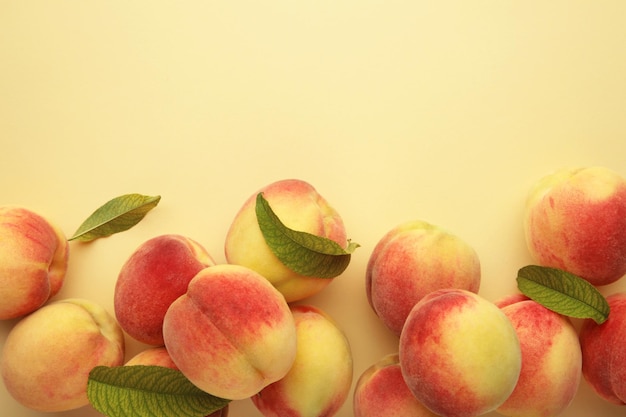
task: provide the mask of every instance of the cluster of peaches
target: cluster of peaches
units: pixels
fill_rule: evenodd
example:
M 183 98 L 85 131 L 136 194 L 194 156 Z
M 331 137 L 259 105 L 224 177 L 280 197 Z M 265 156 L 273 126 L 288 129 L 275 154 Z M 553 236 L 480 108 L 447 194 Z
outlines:
M 324 289 L 333 279 L 302 275 L 287 267 L 268 245 L 258 223 L 254 205 L 260 192 L 286 227 L 328 239 L 346 248 L 349 242 L 341 216 L 308 182 L 287 179 L 267 185 L 249 198 L 236 215 L 225 239 L 226 264 L 217 264 L 200 243 L 182 235 L 160 235 L 145 242 L 132 253 L 118 274 L 114 295 L 114 316 L 90 300 L 72 299 L 48 302 L 61 288 L 68 262 L 69 244 L 63 232 L 45 218 L 22 207 L 0 207 L 0 319 L 20 318 L 4 342 L 0 364 L 3 381 L 9 393 L 24 406 L 46 412 L 64 411 L 88 405 L 87 386 L 90 371 L 97 366 L 157 365 L 179 370 L 195 386 L 216 397 L 231 400 L 250 399 L 264 416 L 329 417 L 335 415 L 347 399 L 353 382 L 353 362 L 350 343 L 333 318 L 317 307 L 301 302 Z M 352 398 L 355 417 L 474 417 L 494 410 L 505 416 L 557 416 L 571 404 L 583 375 L 600 397 L 617 404 L 626 404 L 626 293 L 607 297 L 612 312 L 603 324 L 585 319 L 578 331 L 570 319 L 517 292 L 492 303 L 478 295 L 482 275 L 478 255 L 469 244 L 440 227 L 420 220 L 398 225 L 382 237 L 371 253 L 365 276 L 366 295 L 372 309 L 386 327 L 398 337 L 398 349 L 371 365 L 356 381 Z M 569 271 L 600 287 L 615 282 L 626 274 L 626 179 L 603 167 L 560 170 L 541 179 L 528 196 L 524 225 L 528 247 L 537 264 Z M 151 347 L 125 362 L 125 334 Z M 215 417 L 228 415 L 228 405 L 210 414 Z M 59 361 L 58 357 L 77 357 L 82 361 Z

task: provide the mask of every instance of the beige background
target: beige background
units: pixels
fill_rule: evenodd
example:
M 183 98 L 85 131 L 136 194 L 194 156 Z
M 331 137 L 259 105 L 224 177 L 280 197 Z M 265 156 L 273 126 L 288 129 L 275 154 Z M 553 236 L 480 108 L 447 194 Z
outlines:
M 521 228 L 524 199 L 529 186 L 541 176 L 561 166 L 604 165 L 626 175 L 626 25 L 626 1 L 536 1 L 295 1 L 251 2 L 55 1 L 44 2 L 0 0 L 0 204 L 22 204 L 56 221 L 69 236 L 94 209 L 112 197 L 131 192 L 163 196 L 160 205 L 135 229 L 86 245 L 72 242 L 70 270 L 59 298 L 78 296 L 98 301 L 112 312 L 112 294 L 118 270 L 132 251 L 146 239 L 164 233 L 181 233 L 201 241 L 219 262 L 224 262 L 223 242 L 228 225 L 242 202 L 260 187 L 275 180 L 292 177 L 310 181 L 343 215 L 350 237 L 361 245 L 347 271 L 321 294 L 305 301 L 327 310 L 345 330 L 354 351 L 355 381 L 364 369 L 397 347 L 397 340 L 376 320 L 363 293 L 365 264 L 374 245 L 385 232 L 402 221 L 421 219 L 443 226 L 472 244 L 481 256 L 483 279 L 480 293 L 492 301 L 515 290 L 516 270 L 529 263 Z M 625 409 L 602 402 L 584 382 L 566 417 L 623 415 Z M 18 405 L 0 384 L 2 415 L 15 417 L 41 416 Z M 261 416 L 247 400 L 232 404 L 232 417 Z M 87 408 L 57 415 L 61 417 L 98 416 Z M 15 322 L 0 322 L 0 343 Z M 338 415 L 352 416 L 351 396 Z M 144 347 L 128 340 L 128 357 Z M 623 282 L 602 289 L 606 294 L 626 288 Z

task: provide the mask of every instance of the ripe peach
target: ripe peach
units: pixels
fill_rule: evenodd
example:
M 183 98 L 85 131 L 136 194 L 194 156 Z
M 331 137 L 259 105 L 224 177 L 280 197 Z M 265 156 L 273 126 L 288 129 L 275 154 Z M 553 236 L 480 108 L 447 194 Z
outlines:
M 175 364 L 192 383 L 212 395 L 231 400 L 243 399 L 254 395 L 267 385 L 284 377 L 292 366 L 296 353 L 296 328 L 293 316 L 284 298 L 264 277 L 252 270 L 242 266 L 225 264 L 202 269 L 190 282 L 186 293 L 173 302 L 165 315 L 163 330 L 165 345 Z
M 0 210 L 0 300 L 0 319 L 18 318 L 36 310 L 57 294 L 62 287 L 68 266 L 69 244 L 64 234 L 58 227 L 42 216 L 25 208 L 14 206 L 2 206 Z
M 581 378 L 582 355 L 577 333 L 569 319 L 546 308 L 531 299 L 522 299 L 518 301 L 511 297 L 505 297 L 496 303 L 508 317 L 516 330 L 521 347 L 522 365 L 520 376 L 514 391 L 509 397 L 496 411 L 507 416 L 550 417 L 558 415 L 568 407 L 576 395 Z
M 122 364 L 124 359 L 124 335 L 114 318 L 103 307 L 89 300 L 77 299 L 68 299 L 48 304 L 20 320 L 10 332 L 3 348 L 1 360 L 1 374 L 8 392 L 21 404 L 32 409 L 47 412 L 66 411 L 84 406 L 89 403 L 86 390 L 89 373 L 95 366 L 117 366 Z
M 616 293 L 606 297 L 610 308 L 610 313 L 608 318 L 604 323 L 599 325 L 591 319 L 584 320 L 579 333 L 582 352 L 582 370 L 584 378 L 597 394 L 605 400 L 611 403 L 622 405 L 626 404 L 626 348 L 624 344 L 626 337 L 626 293 Z
M 285 266 L 273 253 L 265 241 L 257 222 L 255 207 L 258 192 L 262 192 L 274 212 L 287 227 L 296 230 L 306 232 L 331 239 L 343 247 L 347 247 L 347 239 L 344 224 L 339 214 L 317 191 L 312 185 L 301 180 L 292 179 L 275 182 L 266 186 L 250 197 L 244 204 L 236 215 L 227 233 L 225 245 L 225 255 L 228 263 L 243 265 L 258 272 L 269 280 L 285 297 L 288 302 L 300 300 L 317 293 L 331 283 L 333 279 L 302 276 Z
M 136 354 L 125 363 L 126 366 L 141 365 L 151 365 L 165 367 L 172 369 L 178 369 L 172 360 L 165 346 L 154 346 L 141 351 Z
M 138 353 L 126 362 L 125 366 L 144 365 L 149 365 L 165 367 L 172 369 L 178 369 L 172 360 L 167 350 L 164 346 L 155 347 L 149 348 Z M 207 417 L 228 417 L 229 406 L 227 404 L 226 406 L 208 415 Z
M 357 381 L 353 396 L 353 408 L 355 417 L 436 417 L 438 416 L 421 404 L 408 388 L 401 373 L 398 353 L 393 353 L 385 356 L 365 370 Z
M 399 336 L 405 321 L 413 306 L 428 293 L 442 288 L 455 288 L 464 289 L 475 293 L 479 290 L 481 274 L 480 263 L 477 253 L 467 243 L 437 226 L 421 221 L 412 221 L 397 226 L 387 232 L 374 248 L 366 268 L 366 291 L 369 303 L 377 315 L 392 332 Z
M 506 315 L 494 304 L 472 292 L 458 289 L 442 289 L 429 294 L 414 306 L 408 317 L 400 337 L 399 358 L 402 373 L 408 387 L 418 400 L 434 413 L 446 417 L 470 417 L 493 411 L 503 403 L 513 391 L 521 371 L 521 350 L 516 332 Z
M 117 279 L 114 295 L 114 307 L 116 318 L 123 329 L 133 338 L 148 345 L 164 345 L 162 328 L 164 316 L 171 303 L 186 292 L 188 283 L 201 269 L 216 264 L 201 244 L 187 237 L 173 234 L 166 234 L 147 240 L 136 249 L 122 267 Z
M 352 355 L 349 343 L 344 333 L 327 313 L 313 306 L 299 305 L 290 308 L 295 320 L 297 336 L 297 348 L 295 362 L 285 377 L 267 386 L 250 399 L 265 417 L 281 417 L 285 416 L 298 417 L 330 417 L 336 414 L 347 398 L 352 383 L 353 371 Z
M 606 285 L 614 282 L 626 274 L 626 180 L 615 172 L 603 167 L 587 167 L 589 168 L 563 169 L 550 174 L 539 180 L 530 191 L 525 210 L 524 227 L 527 244 L 531 255 L 539 265 L 559 268 L 584 278 L 594 285 Z

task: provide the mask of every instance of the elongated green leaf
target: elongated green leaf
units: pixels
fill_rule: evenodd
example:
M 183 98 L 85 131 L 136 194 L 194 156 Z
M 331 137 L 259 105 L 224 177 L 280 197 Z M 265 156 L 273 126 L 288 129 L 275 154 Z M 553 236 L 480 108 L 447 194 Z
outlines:
M 89 375 L 87 391 L 89 401 L 96 410 L 109 417 L 169 417 L 173 416 L 188 417 L 203 417 L 226 406 L 231 400 L 215 397 L 201 390 L 191 383 L 180 371 L 159 366 L 135 365 L 112 367 L 100 366 L 93 368 Z
M 139 194 L 127 194 L 115 198 L 109 201 L 100 207 L 89 216 L 80 226 L 74 234 L 69 240 L 89 241 L 124 231 L 129 229 L 141 221 L 149 211 L 156 207 L 160 200 L 161 196 L 147 196 Z
M 333 240 L 305 232 L 293 230 L 285 226 L 273 211 L 265 198 L 260 192 L 257 196 L 255 209 L 259 226 L 267 244 L 279 260 L 290 269 L 304 276 L 322 278 L 333 278 L 341 274 L 348 266 L 351 258 L 351 254 L 359 245 L 350 241 L 346 250 Z
M 517 279 L 518 287 L 522 293 L 546 307 L 561 314 L 576 318 L 591 318 L 599 324 L 603 323 L 608 317 L 610 311 L 608 303 L 602 294 L 589 282 L 575 275 L 559 269 L 534 265 L 530 265 L 519 269 Z

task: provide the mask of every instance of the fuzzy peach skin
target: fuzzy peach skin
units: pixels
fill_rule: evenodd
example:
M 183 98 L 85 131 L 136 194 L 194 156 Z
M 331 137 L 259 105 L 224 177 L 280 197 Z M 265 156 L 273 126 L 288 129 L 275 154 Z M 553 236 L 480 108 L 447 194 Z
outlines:
M 363 372 L 357 381 L 353 396 L 353 405 L 354 417 L 436 417 L 438 416 L 421 404 L 408 388 L 401 373 L 398 353 L 386 355 Z
M 493 303 L 472 292 L 458 289 L 442 289 L 429 294 L 414 306 L 408 317 L 400 337 L 399 346 L 399 358 L 402 374 L 410 390 L 423 405 L 436 414 L 446 417 L 473 417 L 492 411 L 504 403 L 513 390 L 519 378 L 521 367 L 521 348 L 515 329 L 505 314 Z
M 231 400 L 237 400 L 250 397 L 266 386 L 284 377 L 292 366 L 296 355 L 296 328 L 293 316 L 283 296 L 260 274 L 243 266 L 224 264 L 202 269 L 190 282 L 186 293 L 173 302 L 165 316 L 163 330 L 165 345 L 174 363 L 192 383 L 212 395 Z
M 213 259 L 202 245 L 189 237 L 173 234 L 165 234 L 150 239 L 140 245 L 131 255 L 121 268 L 117 280 L 114 293 L 114 311 L 119 324 L 131 337 L 145 344 L 157 346 L 164 344 L 162 328 L 165 314 L 171 303 L 186 292 L 188 283 L 202 269 L 215 264 Z
M 519 379 L 511 396 L 496 410 L 504 416 L 545 417 L 553 417 L 559 415 L 569 406 L 577 392 L 581 378 L 582 358 L 581 349 L 576 330 L 568 318 L 552 311 L 532 300 L 514 296 L 507 296 L 496 302 L 512 323 L 517 333 L 522 353 L 522 366 Z
M 458 288 L 477 293 L 480 287 L 481 273 L 479 257 L 473 248 L 464 241 L 439 227 L 423 221 L 412 221 L 398 225 L 386 233 L 377 244 L 370 256 L 366 271 L 366 293 L 370 305 L 385 326 L 398 336 L 411 309 L 425 295 L 436 290 L 446 288 Z
M 615 282 L 626 274 L 626 180 L 616 172 L 603 167 L 589 167 L 585 168 L 563 169 L 552 173 L 539 180 L 530 191 L 525 207 L 524 228 L 528 247 L 531 255 L 538 264 L 562 269 L 582 277 L 594 285 L 605 285 Z
M 0 365 L 3 381 L 9 393 L 19 402 L 26 407 L 43 412 L 59 412 L 79 408 L 89 403 L 86 390 L 89 373 L 95 366 L 118 366 L 124 363 L 124 333 L 113 317 L 100 305 L 88 300 L 80 299 L 66 299 L 48 304 L 20 320 L 9 333 L 3 348 Z
M 172 369 L 178 369 L 172 360 L 165 346 L 158 346 L 154 347 L 150 347 L 137 353 L 124 364 L 125 366 L 142 365 L 149 365 L 165 367 Z
M 582 325 L 579 334 L 582 351 L 582 371 L 585 380 L 599 396 L 610 403 L 621 405 L 626 405 L 626 346 L 624 342 L 626 338 L 626 293 L 619 292 L 606 297 L 610 308 L 609 318 L 603 323 L 599 325 L 590 319 L 585 320 Z
M 155 347 L 149 348 L 138 353 L 128 360 L 124 366 L 146 365 L 159 366 L 177 370 L 178 369 L 172 360 L 167 350 L 164 346 Z M 228 417 L 229 407 L 227 404 L 226 406 L 208 415 L 207 417 Z
M 287 375 L 278 381 L 267 386 L 251 399 L 255 406 L 266 417 L 330 417 L 336 414 L 347 398 L 351 387 L 353 375 L 353 364 L 351 348 L 347 338 L 332 317 L 318 308 L 306 305 L 290 307 L 295 320 L 297 335 L 297 349 L 295 361 Z
M 62 230 L 47 219 L 28 209 L 16 206 L 1 206 L 0 211 L 0 300 L 0 319 L 11 319 L 20 317 L 34 311 L 43 305 L 61 289 L 68 268 L 69 244 Z
M 315 188 L 307 182 L 295 178 L 271 183 L 250 196 L 237 213 L 227 233 L 225 244 L 225 255 L 228 263 L 241 265 L 251 268 L 267 278 L 285 297 L 288 302 L 304 299 L 319 292 L 331 283 L 332 279 L 302 276 L 285 266 L 273 253 L 265 241 L 257 222 L 255 209 L 257 193 L 262 192 L 274 212 L 285 225 L 290 228 L 328 238 L 345 248 L 347 244 L 346 230 L 342 219 L 339 214 Z

